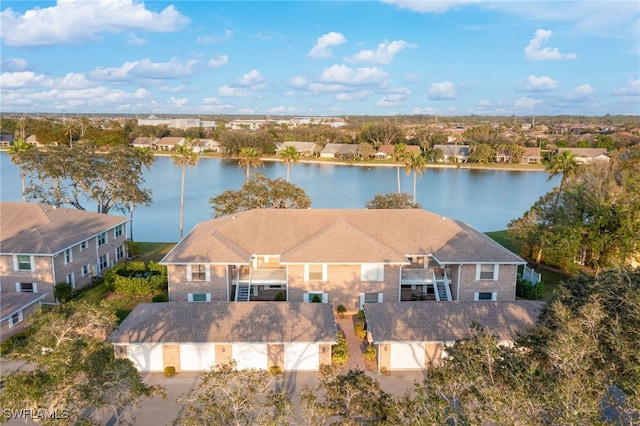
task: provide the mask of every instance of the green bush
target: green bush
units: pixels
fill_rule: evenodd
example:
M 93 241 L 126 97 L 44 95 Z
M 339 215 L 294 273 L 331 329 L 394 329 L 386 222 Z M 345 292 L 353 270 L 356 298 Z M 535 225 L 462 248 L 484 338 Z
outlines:
M 19 350 L 24 345 L 31 334 L 31 329 L 27 329 L 23 331 L 14 335 L 3 341 L 0 345 L 0 356 L 4 357 L 8 355 L 15 350 Z
M 364 328 L 364 323 L 362 322 L 357 322 L 354 327 L 354 331 L 356 336 L 361 339 L 365 339 L 367 335 L 367 333 Z
M 129 256 L 131 258 L 139 255 L 141 250 L 140 249 L 140 243 L 135 242 L 128 240 L 124 243 L 126 244 L 127 252 Z
M 365 320 L 365 317 L 364 310 L 360 309 L 358 312 L 358 319 L 363 320 Z
M 285 295 L 283 291 L 279 291 L 275 296 L 274 300 L 277 301 L 285 301 Z
M 168 298 L 167 294 L 161 293 L 153 296 L 151 300 L 153 304 L 154 303 L 163 302 L 168 302 Z
M 163 291 L 167 289 L 167 270 L 165 266 L 150 260 L 148 267 L 144 262 L 136 261 L 131 261 L 119 264 L 107 270 L 104 275 L 105 281 L 109 289 L 119 294 L 136 295 L 149 295 L 159 291 Z
M 270 374 L 274 376 L 280 375 L 282 372 L 282 370 L 280 366 L 276 365 L 269 367 Z
M 341 304 L 337 306 L 336 310 L 340 317 L 344 317 L 344 314 L 347 310 L 345 306 Z
M 518 278 L 516 284 L 516 296 L 524 299 L 533 300 L 538 300 L 542 299 L 545 292 L 545 285 L 543 281 L 541 281 L 534 285 L 530 282 L 522 278 Z
M 338 343 L 332 346 L 332 362 L 336 364 L 344 364 L 348 361 L 349 357 L 349 351 L 347 342 L 343 332 L 338 329 L 337 334 Z
M 164 368 L 164 376 L 167 377 L 172 377 L 176 375 L 176 368 L 173 366 L 168 366 Z
M 371 361 L 376 359 L 376 350 L 374 346 L 370 345 L 368 345 L 363 355 L 364 358 Z
M 54 288 L 54 296 L 56 300 L 63 303 L 69 300 L 73 297 L 73 289 L 71 284 L 66 282 L 61 282 L 56 284 Z

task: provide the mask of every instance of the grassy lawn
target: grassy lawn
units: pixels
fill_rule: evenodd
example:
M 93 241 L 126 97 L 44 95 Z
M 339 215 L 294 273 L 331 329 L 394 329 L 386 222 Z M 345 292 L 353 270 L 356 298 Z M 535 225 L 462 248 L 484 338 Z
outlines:
M 151 260 L 158 262 L 174 247 L 176 243 L 158 243 L 144 242 L 135 243 L 139 246 L 140 253 L 136 260 L 141 261 L 147 263 Z
M 545 265 L 540 265 L 535 271 L 542 274 L 542 279 L 545 285 L 545 292 L 542 300 L 549 300 L 555 291 L 559 287 L 562 282 L 572 278 L 573 275 L 555 268 L 549 267 Z M 504 247 L 516 254 L 520 254 L 522 245 L 519 241 L 514 239 L 509 236 L 506 230 L 501 231 L 489 232 L 485 234 Z M 524 259 L 531 261 L 531 259 Z

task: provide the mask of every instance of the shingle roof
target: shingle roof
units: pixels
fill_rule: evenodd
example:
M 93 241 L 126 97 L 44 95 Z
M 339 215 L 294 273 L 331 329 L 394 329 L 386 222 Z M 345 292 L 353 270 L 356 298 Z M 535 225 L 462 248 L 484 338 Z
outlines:
M 11 292 L 0 292 L 0 306 L 2 306 L 0 321 L 4 321 L 12 315 L 20 310 L 25 308 L 45 298 L 49 293 L 33 293 Z
M 232 343 L 236 342 L 269 343 L 302 342 L 321 342 L 332 343 L 336 341 L 336 327 L 332 306 L 328 304 L 309 303 L 261 302 L 170 302 L 164 303 L 139 304 L 127 317 L 109 339 L 113 343 L 192 342 Z
M 75 209 L 51 206 L 46 204 L 19 202 L 1 202 L 0 207 L 0 252 L 7 254 L 18 253 L 52 255 L 118 225 L 130 221 L 126 217 L 96 213 Z
M 477 302 L 392 302 L 365 304 L 364 309 L 369 330 L 375 342 L 447 342 L 454 341 L 468 335 L 469 327 L 474 321 L 479 323 L 489 331 L 495 332 L 501 341 L 513 341 L 517 332 L 521 332 L 535 324 L 543 304 L 535 301 L 495 302 Z
M 281 254 L 283 263 L 391 263 L 402 262 L 405 255 L 432 254 L 440 263 L 524 263 L 524 261 L 467 224 L 420 209 L 257 209 L 199 223 L 161 261 L 166 264 L 179 264 L 201 262 L 231 264 L 240 262 L 247 263 L 251 254 Z M 220 235 L 226 237 L 223 242 Z
M 328 143 L 322 151 L 322 153 L 329 153 L 350 154 L 357 154 L 359 149 L 359 145 L 352 144 Z

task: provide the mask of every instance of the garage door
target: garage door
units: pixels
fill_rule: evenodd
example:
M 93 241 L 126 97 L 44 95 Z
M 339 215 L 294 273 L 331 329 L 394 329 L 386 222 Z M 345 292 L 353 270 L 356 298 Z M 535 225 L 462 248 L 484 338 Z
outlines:
M 128 357 L 139 371 L 163 371 L 163 356 L 162 345 L 135 345 L 129 344 L 127 347 L 127 355 Z
M 318 343 L 290 343 L 284 345 L 284 370 L 288 371 L 297 370 L 318 370 L 319 366 L 319 362 Z
M 423 369 L 425 364 L 425 343 L 395 343 L 391 345 L 390 367 L 392 370 L 407 369 Z
M 236 360 L 238 369 L 247 369 L 251 368 L 268 370 L 267 359 L 267 344 L 261 344 L 237 343 L 232 345 L 232 353 L 234 360 Z
M 180 365 L 182 371 L 200 371 L 209 370 L 215 363 L 215 345 L 207 343 L 208 344 L 180 344 Z

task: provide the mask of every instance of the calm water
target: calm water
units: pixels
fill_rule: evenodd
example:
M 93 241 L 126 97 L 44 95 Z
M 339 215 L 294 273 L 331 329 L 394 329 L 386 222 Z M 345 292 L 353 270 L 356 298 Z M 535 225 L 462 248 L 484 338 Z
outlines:
M 418 201 L 424 209 L 467 222 L 483 232 L 504 229 L 511 220 L 520 216 L 542 195 L 558 184 L 559 178 L 546 182 L 547 174 L 540 172 L 515 172 L 496 170 L 450 169 L 428 169 L 417 183 Z M 291 167 L 291 182 L 303 188 L 312 199 L 312 208 L 361 208 L 378 193 L 396 192 L 396 167 L 364 167 L 298 163 Z M 179 240 L 180 169 L 174 165 L 170 157 L 157 157 L 151 170 L 145 173 L 146 186 L 153 190 L 153 204 L 149 207 L 136 207 L 133 222 L 133 238 L 138 241 L 170 242 Z M 234 160 L 205 159 L 186 171 L 184 234 L 198 222 L 210 219 L 213 215 L 208 199 L 228 189 L 239 189 L 245 179 L 244 172 Z M 0 156 L 0 200 L 5 201 L 21 201 L 19 171 L 4 151 Z M 267 162 L 260 171 L 271 178 L 286 177 L 286 167 L 280 162 Z M 407 176 L 401 169 L 401 185 L 404 192 L 412 193 L 412 176 Z M 92 210 L 91 204 L 87 204 L 87 209 Z

